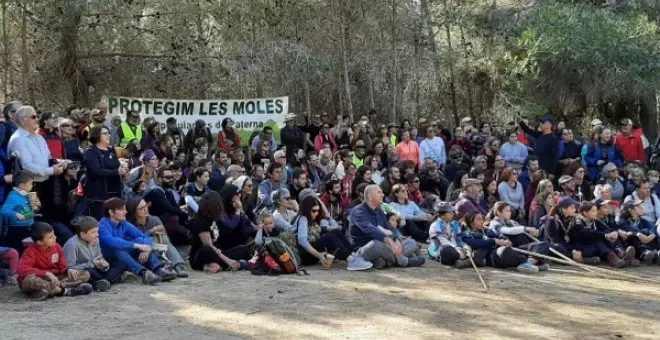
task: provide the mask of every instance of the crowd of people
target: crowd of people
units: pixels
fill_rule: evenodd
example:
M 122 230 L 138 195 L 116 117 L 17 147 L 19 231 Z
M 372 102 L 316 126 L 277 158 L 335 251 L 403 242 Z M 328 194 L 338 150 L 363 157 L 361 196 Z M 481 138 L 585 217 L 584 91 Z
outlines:
M 105 103 L 91 109 L 72 107 L 61 113 L 38 110 L 18 102 L 4 104 L 0 125 L 0 196 L 2 223 L 0 238 L 0 280 L 18 286 L 36 300 L 105 291 L 134 273 L 145 285 L 188 277 L 188 269 L 210 272 L 249 270 L 261 276 L 288 272 L 285 262 L 264 252 L 277 238 L 293 256 L 296 268 L 318 264 L 329 267 L 338 261 L 349 271 L 422 266 L 428 258 L 460 269 L 471 265 L 513 268 L 529 274 L 549 269 L 549 263 L 541 258 L 523 255 L 513 249 L 518 248 L 553 257 L 557 252 L 578 262 L 595 265 L 605 261 L 615 267 L 660 264 L 658 170 L 648 169 L 650 146 L 641 130 L 626 118 L 613 128 L 595 118 L 588 136 L 577 136 L 565 123 L 546 116 L 535 125 L 521 120 L 501 126 L 486 120 L 476 127 L 468 116 L 450 130 L 437 120 L 403 121 L 399 124 L 379 125 L 374 111 L 353 122 L 346 116 L 311 115 L 309 123 L 304 116 L 288 115 L 277 139 L 268 125 L 243 141 L 229 117 L 222 120 L 222 130 L 215 135 L 202 119 L 184 134 L 173 116 L 164 124 L 134 112 L 109 118 Z

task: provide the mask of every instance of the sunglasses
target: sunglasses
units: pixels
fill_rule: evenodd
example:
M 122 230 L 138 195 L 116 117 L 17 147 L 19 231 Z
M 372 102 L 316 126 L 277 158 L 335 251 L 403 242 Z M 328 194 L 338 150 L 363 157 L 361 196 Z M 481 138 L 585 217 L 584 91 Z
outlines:
M 37 119 L 37 115 L 33 115 L 29 117 L 30 119 L 35 120 Z
M 166 180 L 173 180 L 173 176 L 164 176 L 163 179 Z

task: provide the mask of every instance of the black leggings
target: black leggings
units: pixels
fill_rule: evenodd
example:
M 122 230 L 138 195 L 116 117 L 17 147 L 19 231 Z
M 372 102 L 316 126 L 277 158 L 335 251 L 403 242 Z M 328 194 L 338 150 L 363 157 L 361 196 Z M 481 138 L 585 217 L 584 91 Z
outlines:
M 608 245 L 602 241 L 588 244 L 578 244 L 574 246 L 574 249 L 581 252 L 583 258 L 592 257 L 606 257 L 609 253 L 613 251 L 613 247 Z
M 212 247 L 208 246 L 202 246 L 197 252 L 190 257 L 190 265 L 193 270 L 203 270 L 204 266 L 211 263 L 216 263 L 222 266 L 223 270 L 229 268 L 227 264 L 223 261 Z M 242 245 L 222 251 L 223 255 L 233 260 L 249 260 L 252 256 L 248 246 Z
M 351 245 L 350 243 L 342 231 L 330 231 L 322 234 L 320 238 L 311 244 L 318 252 L 327 252 L 330 254 L 334 254 L 337 260 L 346 260 L 351 253 Z M 301 259 L 303 265 L 312 265 L 318 263 L 319 259 L 309 253 L 303 248 L 299 246 L 298 248 Z
M 406 224 L 402 229 L 403 234 L 406 236 L 411 236 L 416 241 L 422 243 L 427 243 L 429 236 L 428 230 L 429 232 L 430 223 L 422 221 L 418 221 L 416 222 L 412 220 L 406 220 Z
M 10 227 L 8 229 L 5 241 L 5 244 L 7 247 L 15 249 L 20 254 L 24 252 L 23 239 L 31 237 L 31 227 Z

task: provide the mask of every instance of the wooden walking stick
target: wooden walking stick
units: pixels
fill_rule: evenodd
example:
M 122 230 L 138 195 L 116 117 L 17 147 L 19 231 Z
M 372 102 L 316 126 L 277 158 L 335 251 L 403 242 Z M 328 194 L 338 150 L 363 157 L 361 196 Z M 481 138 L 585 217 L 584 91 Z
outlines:
M 633 275 L 608 270 L 601 268 L 593 267 L 592 269 L 597 269 L 590 273 L 601 276 L 602 278 L 611 279 L 618 279 L 638 282 L 655 283 L 660 283 L 660 281 L 648 278 L 640 277 Z M 545 259 L 559 263 L 584 269 L 586 270 L 586 265 L 575 262 L 553 257 L 517 248 L 512 247 L 513 250 L 526 255 L 540 258 Z
M 549 250 L 561 258 L 567 261 L 571 262 L 577 266 L 589 272 L 597 274 L 607 274 L 619 277 L 621 279 L 629 279 L 653 283 L 660 283 L 660 281 L 648 278 L 646 278 L 626 273 L 588 265 L 577 262 L 567 257 L 559 252 L 550 246 Z M 525 233 L 530 238 L 537 242 L 541 242 L 533 236 L 529 234 Z M 609 276 L 604 278 L 610 278 Z
M 466 253 L 469 259 L 472 266 L 476 272 L 478 276 L 479 279 L 483 285 L 486 293 L 487 291 L 488 293 L 488 287 L 483 278 L 473 259 L 471 250 L 467 250 Z

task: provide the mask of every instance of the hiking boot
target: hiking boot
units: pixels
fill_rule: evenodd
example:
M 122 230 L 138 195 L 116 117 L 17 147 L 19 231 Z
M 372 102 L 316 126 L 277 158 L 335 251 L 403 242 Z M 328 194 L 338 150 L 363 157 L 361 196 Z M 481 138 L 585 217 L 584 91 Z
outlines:
M 412 257 L 408 258 L 408 262 L 407 267 L 418 267 L 422 266 L 425 262 L 425 258 L 421 256 L 414 256 L 416 257 Z
M 520 272 L 527 273 L 537 273 L 539 272 L 539 268 L 536 266 L 528 262 L 524 262 L 526 263 L 520 264 L 521 265 L 517 266 L 517 270 Z
M 34 292 L 30 294 L 30 298 L 34 301 L 42 301 L 48 298 L 49 296 L 49 292 L 43 289 L 36 292 Z
M 635 248 L 631 246 L 630 246 L 628 247 L 627 247 L 624 253 L 621 257 L 624 261 L 626 265 L 631 266 L 633 265 L 633 263 L 636 259 L 637 263 L 638 266 L 640 261 L 635 258 L 636 253 Z
M 189 276 L 189 274 L 183 269 L 183 265 L 181 264 L 177 264 L 179 265 L 174 266 L 174 270 L 178 278 L 188 278 Z
M 68 296 L 70 297 L 90 294 L 93 290 L 93 288 L 91 284 L 87 283 L 83 283 L 73 288 L 66 288 L 64 292 L 64 296 Z
M 550 265 L 547 263 L 540 263 L 542 264 L 538 264 L 537 266 L 540 272 L 543 271 L 548 271 L 550 269 Z
M 111 285 L 111 283 L 107 280 L 104 279 L 94 282 L 93 286 L 96 291 L 100 292 L 104 292 L 108 291 Z
M 607 259 L 610 265 L 615 268 L 621 268 L 625 266 L 626 265 L 626 261 L 618 257 L 614 252 L 610 252 L 607 257 Z
M 583 258 L 582 262 L 583 264 L 592 265 L 596 265 L 600 264 L 601 261 L 599 257 L 586 257 L 588 258 Z M 617 258 L 618 260 L 618 257 Z
M 374 264 L 370 262 L 365 260 L 362 256 L 356 254 L 352 254 L 354 255 L 349 256 L 347 263 L 347 268 L 346 269 L 350 271 L 355 271 L 366 270 L 371 268 L 374 267 Z
M 464 260 L 457 260 L 455 264 L 455 268 L 460 269 L 467 268 L 471 266 L 471 263 L 469 262 L 470 261 L 466 259 Z
M 645 250 L 640 257 L 640 261 L 644 263 L 645 265 L 649 265 L 653 264 L 653 263 L 656 258 L 657 254 L 654 252 L 650 250 Z
M 143 284 L 154 285 L 162 281 L 161 278 L 149 270 L 145 269 L 141 274 Z
M 176 272 L 168 269 L 164 267 L 161 267 L 154 272 L 154 274 L 160 277 L 163 282 L 165 282 L 173 280 L 177 278 L 177 276 Z

